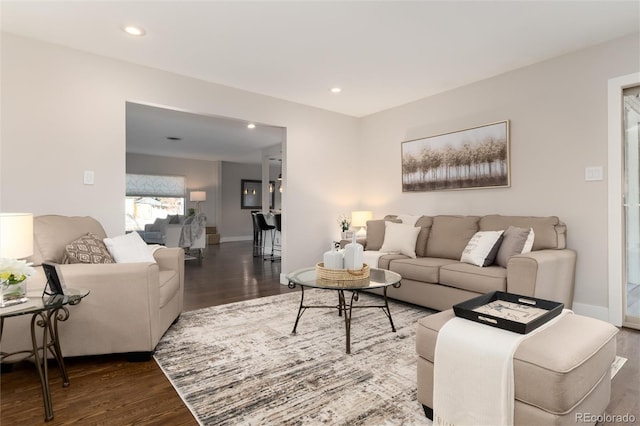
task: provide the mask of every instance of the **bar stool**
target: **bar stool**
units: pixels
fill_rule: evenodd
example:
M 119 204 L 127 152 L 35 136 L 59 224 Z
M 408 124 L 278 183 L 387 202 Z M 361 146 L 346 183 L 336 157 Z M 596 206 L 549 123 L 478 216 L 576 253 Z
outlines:
M 280 234 L 281 239 L 281 214 L 279 213 L 274 215 L 275 227 L 274 237 L 272 240 L 272 255 L 271 260 L 272 262 L 281 260 L 281 256 L 275 256 L 275 250 L 278 250 L 281 254 L 281 241 L 282 240 L 278 239 L 279 243 L 275 245 L 275 237 L 276 233 Z
M 273 248 L 275 229 L 275 225 L 269 225 L 266 221 L 264 214 L 260 213 L 256 213 L 255 216 L 260 231 L 261 247 L 261 252 L 264 260 L 270 260 L 270 258 L 264 256 L 264 250 L 266 241 L 265 240 L 265 233 L 268 232 L 271 234 L 271 239 L 272 247 L 271 258 L 273 258 Z
M 262 249 L 262 234 L 260 226 L 258 222 L 258 218 L 257 217 L 258 211 L 252 211 L 251 213 L 253 225 L 253 257 L 258 257 L 263 254 Z

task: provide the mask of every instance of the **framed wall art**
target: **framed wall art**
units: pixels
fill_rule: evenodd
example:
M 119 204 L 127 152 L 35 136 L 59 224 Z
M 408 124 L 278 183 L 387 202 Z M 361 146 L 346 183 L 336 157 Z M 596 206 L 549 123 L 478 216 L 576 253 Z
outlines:
M 241 179 L 241 209 L 262 209 L 262 180 L 257 180 Z M 269 196 L 270 204 L 269 209 L 273 209 L 275 196 L 275 182 L 270 180 L 270 198 Z
M 402 167 L 402 191 L 407 192 L 506 187 L 510 187 L 510 151 L 509 120 L 499 122 L 401 143 Z

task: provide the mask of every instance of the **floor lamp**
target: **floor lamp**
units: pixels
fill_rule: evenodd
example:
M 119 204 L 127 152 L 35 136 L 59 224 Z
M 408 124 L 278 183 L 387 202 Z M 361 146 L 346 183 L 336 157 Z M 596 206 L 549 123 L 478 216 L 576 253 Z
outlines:
M 200 202 L 205 201 L 206 201 L 206 192 L 204 191 L 191 191 L 190 194 L 190 201 L 196 203 L 196 211 L 199 215 L 200 211 Z

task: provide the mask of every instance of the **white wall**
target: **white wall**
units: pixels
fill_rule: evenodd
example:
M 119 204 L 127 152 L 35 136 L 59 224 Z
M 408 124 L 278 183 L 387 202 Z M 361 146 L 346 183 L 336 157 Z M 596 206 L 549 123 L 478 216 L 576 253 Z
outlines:
M 356 155 L 358 119 L 173 74 L 4 33 L 1 39 L 1 83 L 2 87 L 0 145 L 0 211 L 25 211 L 41 214 L 91 215 L 99 219 L 110 236 L 124 232 L 125 149 L 125 103 L 129 101 L 176 108 L 195 113 L 217 115 L 285 127 L 288 137 L 283 148 L 283 272 L 314 264 L 326 248 L 336 227 L 335 218 L 339 212 L 350 208 L 357 196 L 356 187 L 357 170 L 347 167 L 338 174 L 333 166 Z M 96 184 L 88 187 L 82 183 L 83 170 L 94 170 Z M 308 235 L 308 229 L 314 229 L 313 238 Z
M 585 166 L 604 166 L 606 177 L 607 154 L 607 79 L 639 70 L 640 64 L 640 44 L 638 34 L 521 69 L 364 118 L 359 150 L 364 164 L 361 190 L 363 207 L 372 209 L 376 218 L 390 213 L 469 214 L 558 215 L 568 226 L 568 246 L 578 251 L 575 298 L 576 308 L 598 315 L 607 304 L 607 187 L 606 181 L 585 182 L 584 171 Z M 411 193 L 401 193 L 401 142 L 499 121 L 509 119 L 511 126 L 511 160 L 512 184 L 510 188 Z
M 215 227 L 217 223 L 216 212 L 216 202 L 220 185 L 218 180 L 220 161 L 197 160 L 129 153 L 126 153 L 126 173 L 151 174 L 185 176 L 186 185 L 185 214 L 188 208 L 195 208 L 196 202 L 189 202 L 189 191 L 205 191 L 207 196 L 206 201 L 200 203 L 200 211 L 207 216 L 207 225 Z

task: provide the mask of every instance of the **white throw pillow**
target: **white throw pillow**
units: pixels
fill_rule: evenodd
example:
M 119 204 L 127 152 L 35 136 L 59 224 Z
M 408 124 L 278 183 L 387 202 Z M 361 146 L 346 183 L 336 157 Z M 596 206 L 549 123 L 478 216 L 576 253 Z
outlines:
M 416 247 L 416 241 L 421 228 L 401 223 L 385 222 L 385 232 L 383 244 L 379 251 L 386 253 L 399 253 L 408 256 L 412 258 L 416 258 L 415 245 Z
M 422 217 L 421 215 L 417 216 L 403 214 L 405 215 L 398 215 L 395 219 L 401 220 L 403 224 L 415 226 L 416 222 Z
M 504 231 L 500 230 L 501 231 L 480 231 L 475 233 L 468 243 L 463 252 L 460 261 L 482 267 L 491 265 L 493 263 L 499 248 L 501 241 L 502 235 Z
M 132 232 L 127 234 L 110 238 L 106 238 L 103 240 L 107 248 L 117 263 L 133 263 L 148 262 L 155 263 L 155 259 L 146 243 L 145 243 L 137 232 Z

